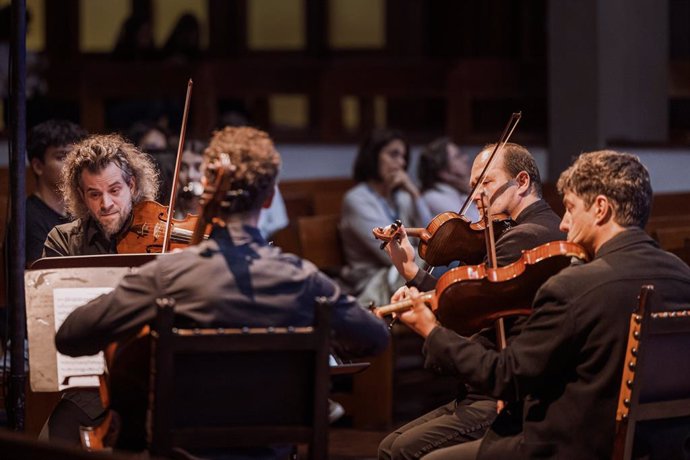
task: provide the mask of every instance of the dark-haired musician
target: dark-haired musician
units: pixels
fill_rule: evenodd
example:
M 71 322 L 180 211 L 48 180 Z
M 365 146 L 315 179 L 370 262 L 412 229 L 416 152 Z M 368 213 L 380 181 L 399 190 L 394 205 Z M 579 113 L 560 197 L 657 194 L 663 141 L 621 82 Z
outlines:
M 31 169 L 35 179 L 35 192 L 26 199 L 26 261 L 27 267 L 34 261 L 41 257 L 46 236 L 54 226 L 71 221 L 65 209 L 64 197 L 59 189 L 59 185 L 65 159 L 73 144 L 84 138 L 87 134 L 85 130 L 70 121 L 53 119 L 46 121 L 35 126 L 29 131 L 27 150 L 27 154 Z
M 312 324 L 314 300 L 316 296 L 325 296 L 333 302 L 332 323 L 336 350 L 347 355 L 377 354 L 386 348 L 389 336 L 386 324 L 361 307 L 354 298 L 343 294 L 338 286 L 310 263 L 267 243 L 257 230 L 257 220 L 261 209 L 270 205 L 281 161 L 272 141 L 265 132 L 246 127 L 226 128 L 215 133 L 204 155 L 204 169 L 228 160 L 231 165 L 225 173 L 230 175 L 227 207 L 221 207 L 218 216 L 226 225 L 213 227 L 209 240 L 180 252 L 167 254 L 141 267 L 137 273 L 124 277 L 113 291 L 75 310 L 63 323 L 56 336 L 57 350 L 68 355 L 76 356 L 93 354 L 112 342 L 132 335 L 156 316 L 155 299 L 159 297 L 175 298 L 176 325 L 187 327 L 234 327 L 303 326 Z M 124 441 L 117 444 L 130 449 L 143 449 L 144 430 L 132 433 L 134 426 L 123 416 Z
M 643 285 L 652 284 L 664 300 L 681 304 L 690 302 L 690 268 L 675 256 L 662 250 L 643 230 L 649 215 L 652 191 L 648 172 L 636 156 L 610 151 L 599 151 L 581 155 L 560 177 L 558 185 L 566 209 L 560 228 L 568 234 L 568 240 L 582 245 L 593 260 L 587 264 L 570 266 L 548 280 L 537 293 L 533 304 L 534 312 L 503 351 L 488 349 L 437 324 L 434 314 L 418 300 L 413 309 L 400 315 L 400 319 L 425 338 L 426 366 L 458 375 L 462 380 L 491 396 L 511 401 L 522 401 L 523 429 L 517 433 L 506 429 L 502 412 L 483 439 L 431 452 L 425 459 L 516 458 L 598 459 L 611 458 L 615 427 L 615 415 L 630 316 Z M 415 296 L 415 288 L 404 294 Z
M 490 213 L 503 213 L 509 215 L 514 222 L 511 228 L 496 237 L 497 265 L 502 266 L 517 261 L 524 251 L 551 241 L 562 240 L 566 237 L 559 229 L 559 218 L 542 198 L 542 188 L 540 176 L 535 160 L 525 147 L 508 142 L 498 153 L 477 192 L 484 193 L 491 204 Z M 417 459 L 433 450 L 477 439 L 481 437 L 496 416 L 496 401 L 461 385 L 458 397 L 447 405 L 438 408 L 401 427 L 387 436 L 379 446 L 379 459 Z M 408 282 L 408 286 L 416 286 L 421 292 L 434 289 L 437 279 L 419 268 L 414 260 L 414 252 L 403 227 L 399 239 L 394 239 L 386 248 L 395 266 Z M 471 186 L 475 185 L 496 145 L 492 144 L 484 147 L 474 161 L 471 172 Z M 495 348 L 493 331 L 487 330 L 474 338 L 488 348 Z M 394 294 L 392 301 L 402 300 L 404 291 L 400 290 Z M 509 323 L 508 332 L 518 326 Z

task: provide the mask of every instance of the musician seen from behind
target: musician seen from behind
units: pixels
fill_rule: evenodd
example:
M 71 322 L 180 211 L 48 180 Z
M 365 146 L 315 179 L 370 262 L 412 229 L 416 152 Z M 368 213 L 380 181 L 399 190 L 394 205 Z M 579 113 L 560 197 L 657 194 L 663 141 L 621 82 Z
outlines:
M 26 200 L 26 262 L 27 266 L 41 257 L 46 237 L 54 226 L 70 222 L 70 218 L 65 207 L 64 197 L 59 188 L 64 163 L 68 153 L 75 143 L 87 136 L 86 130 L 69 121 L 53 119 L 41 123 L 30 129 L 28 137 L 27 154 L 31 170 L 35 180 L 35 190 Z
M 433 313 L 419 301 L 399 317 L 424 338 L 425 365 L 435 370 L 454 373 L 467 383 L 496 398 L 523 402 L 523 429 L 517 433 L 505 429 L 501 412 L 483 439 L 432 452 L 425 459 L 551 458 L 566 459 L 611 459 L 614 440 L 616 410 L 631 313 L 637 304 L 641 286 L 651 284 L 667 305 L 687 305 L 690 300 L 690 268 L 677 257 L 662 250 L 643 230 L 649 216 L 652 194 L 649 174 L 636 156 L 612 151 L 584 153 L 559 177 L 558 186 L 566 209 L 561 225 L 569 241 L 580 244 L 592 259 L 589 263 L 570 266 L 548 280 L 538 291 L 533 302 L 534 311 L 503 351 L 489 349 L 439 325 Z M 416 296 L 416 289 L 411 288 L 404 295 Z M 683 457 L 677 451 L 671 458 Z
M 210 166 L 230 162 L 226 172 L 231 178 L 218 218 L 224 224 L 214 226 L 208 240 L 179 252 L 162 255 L 156 260 L 141 267 L 136 274 L 125 276 L 113 291 L 75 310 L 63 323 L 56 336 L 57 350 L 71 356 L 89 355 L 101 350 L 110 343 L 133 335 L 143 326 L 152 322 L 156 314 L 155 300 L 161 296 L 175 299 L 175 324 L 181 327 L 233 327 L 306 326 L 312 324 L 315 298 L 324 295 L 332 304 L 332 325 L 336 350 L 346 356 L 369 355 L 382 352 L 388 344 L 389 335 L 385 322 L 375 317 L 357 303 L 354 297 L 343 294 L 338 285 L 322 273 L 311 263 L 267 243 L 258 230 L 257 223 L 261 209 L 270 206 L 281 161 L 272 141 L 266 133 L 250 127 L 227 127 L 214 134 L 204 154 L 204 171 Z M 129 433 L 125 443 L 118 443 L 122 448 L 143 449 L 143 407 L 139 421 L 142 425 L 128 425 L 127 416 L 122 414 L 123 434 Z M 142 430 L 132 434 L 133 426 L 138 426 Z
M 542 198 L 542 188 L 540 174 L 534 159 L 526 147 L 508 142 L 503 148 L 499 149 L 483 181 L 477 189 L 478 204 L 483 195 L 490 204 L 489 214 L 505 213 L 513 220 L 512 226 L 497 237 L 495 246 L 498 266 L 505 266 L 521 258 L 522 252 L 552 241 L 565 239 L 565 234 L 559 230 L 559 218 Z M 496 416 L 497 411 L 496 400 L 464 385 L 460 385 L 457 397 L 449 403 L 434 410 L 403 426 L 390 434 L 380 443 L 378 455 L 382 459 L 417 459 L 433 450 L 466 442 L 481 438 Z M 415 262 L 415 252 L 402 225 L 398 237 L 385 247 L 396 268 L 407 281 L 407 285 L 416 287 L 420 291 L 434 290 L 437 279 L 419 267 Z M 489 144 L 484 147 L 474 160 L 470 177 L 471 185 L 475 186 L 496 144 Z M 488 348 L 496 348 L 496 341 L 493 329 L 488 329 L 475 336 L 474 340 Z M 508 337 L 518 329 L 522 320 L 506 319 Z M 402 300 L 405 290 L 404 286 L 393 295 L 392 301 Z M 505 413 L 514 413 L 509 407 Z M 519 426 L 519 413 L 515 420 Z
M 74 145 L 66 159 L 61 182 L 61 190 L 64 195 L 66 211 L 77 220 L 57 226 L 49 233 L 44 245 L 43 257 L 109 254 L 117 254 L 117 244 L 131 226 L 133 208 L 144 200 L 155 200 L 159 187 L 159 175 L 150 156 L 142 152 L 117 134 L 93 135 Z

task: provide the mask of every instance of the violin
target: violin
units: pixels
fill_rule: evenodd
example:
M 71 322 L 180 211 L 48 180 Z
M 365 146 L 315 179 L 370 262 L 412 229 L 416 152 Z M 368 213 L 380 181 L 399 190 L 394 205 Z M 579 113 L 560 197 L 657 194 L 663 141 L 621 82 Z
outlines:
M 429 304 L 443 326 L 453 330 L 462 335 L 469 335 L 494 324 L 501 318 L 516 315 L 528 315 L 532 312 L 531 304 L 538 288 L 549 278 L 571 264 L 573 257 L 584 261 L 589 260 L 586 251 L 578 244 L 565 241 L 553 241 L 522 252 L 521 258 L 507 266 L 492 268 L 485 264 L 456 267 L 443 274 L 439 279 L 434 290 L 422 293 L 420 297 Z M 391 304 L 374 308 L 374 313 L 381 316 L 410 309 L 415 301 L 409 298 Z
M 484 234 L 485 226 L 480 223 L 473 223 L 464 216 L 476 195 L 498 151 L 505 146 L 521 118 L 521 112 L 512 114 L 489 158 L 470 193 L 458 213 L 449 211 L 439 214 L 429 223 L 425 229 L 417 228 L 407 228 L 407 235 L 420 238 L 420 243 L 418 249 L 419 255 L 431 266 L 447 265 L 452 262 L 458 260 L 470 264 L 480 263 L 484 259 L 486 252 L 486 247 Z M 374 237 L 383 241 L 381 249 L 392 239 L 396 237 L 399 225 L 392 225 L 389 232 L 385 232 L 381 227 L 373 228 Z M 494 231 L 499 234 L 510 228 L 511 223 L 508 216 L 496 214 L 491 220 Z
M 147 200 L 140 203 L 133 208 L 132 215 L 132 222 L 128 231 L 118 243 L 117 247 L 118 253 L 124 254 L 135 253 L 163 253 L 163 244 L 168 218 L 168 207 L 154 201 Z M 184 219 L 177 219 L 173 218 L 170 224 L 172 228 L 170 235 L 170 240 L 166 250 L 183 249 L 190 244 L 192 235 L 199 217 L 194 214 L 187 214 Z
M 165 206 L 154 201 L 145 201 L 138 204 L 132 209 L 132 222 L 128 230 L 118 243 L 117 248 L 118 253 L 124 254 L 133 253 L 165 253 L 172 249 L 184 248 L 191 243 L 191 238 L 197 225 L 198 216 L 189 213 L 184 219 L 174 219 L 173 214 L 177 192 L 177 185 L 189 111 L 193 81 L 189 79 L 187 89 L 177 153 L 172 192 L 169 206 Z
M 433 218 L 426 228 L 405 228 L 408 236 L 419 238 L 418 250 L 420 257 L 432 266 L 442 266 L 458 260 L 468 264 L 476 264 L 481 263 L 485 256 L 486 251 L 484 233 L 486 226 L 484 220 L 471 222 L 464 216 L 454 212 L 444 212 Z M 375 238 L 387 242 L 395 238 L 401 224 L 399 220 L 392 224 L 387 232 L 383 227 L 377 227 L 372 230 Z M 510 228 L 513 222 L 507 214 L 496 214 L 491 221 L 496 233 L 501 234 Z

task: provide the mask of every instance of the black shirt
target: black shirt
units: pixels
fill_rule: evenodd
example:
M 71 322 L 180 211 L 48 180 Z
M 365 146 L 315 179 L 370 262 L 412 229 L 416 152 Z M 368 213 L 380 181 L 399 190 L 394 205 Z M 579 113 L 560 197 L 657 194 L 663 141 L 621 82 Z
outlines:
M 26 200 L 26 262 L 27 266 L 42 256 L 44 243 L 49 232 L 56 226 L 70 222 L 69 218 L 60 214 L 51 208 L 36 195 L 30 195 Z

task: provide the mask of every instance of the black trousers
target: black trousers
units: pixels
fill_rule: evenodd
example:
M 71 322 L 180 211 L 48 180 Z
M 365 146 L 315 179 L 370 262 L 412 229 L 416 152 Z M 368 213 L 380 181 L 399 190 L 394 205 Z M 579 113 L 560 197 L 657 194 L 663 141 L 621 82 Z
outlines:
M 416 460 L 435 450 L 476 440 L 481 438 L 496 417 L 496 402 L 492 400 L 471 401 L 467 400 L 457 401 L 455 400 L 424 415 L 401 427 L 390 434 L 380 443 L 378 451 L 378 459 L 393 459 Z

